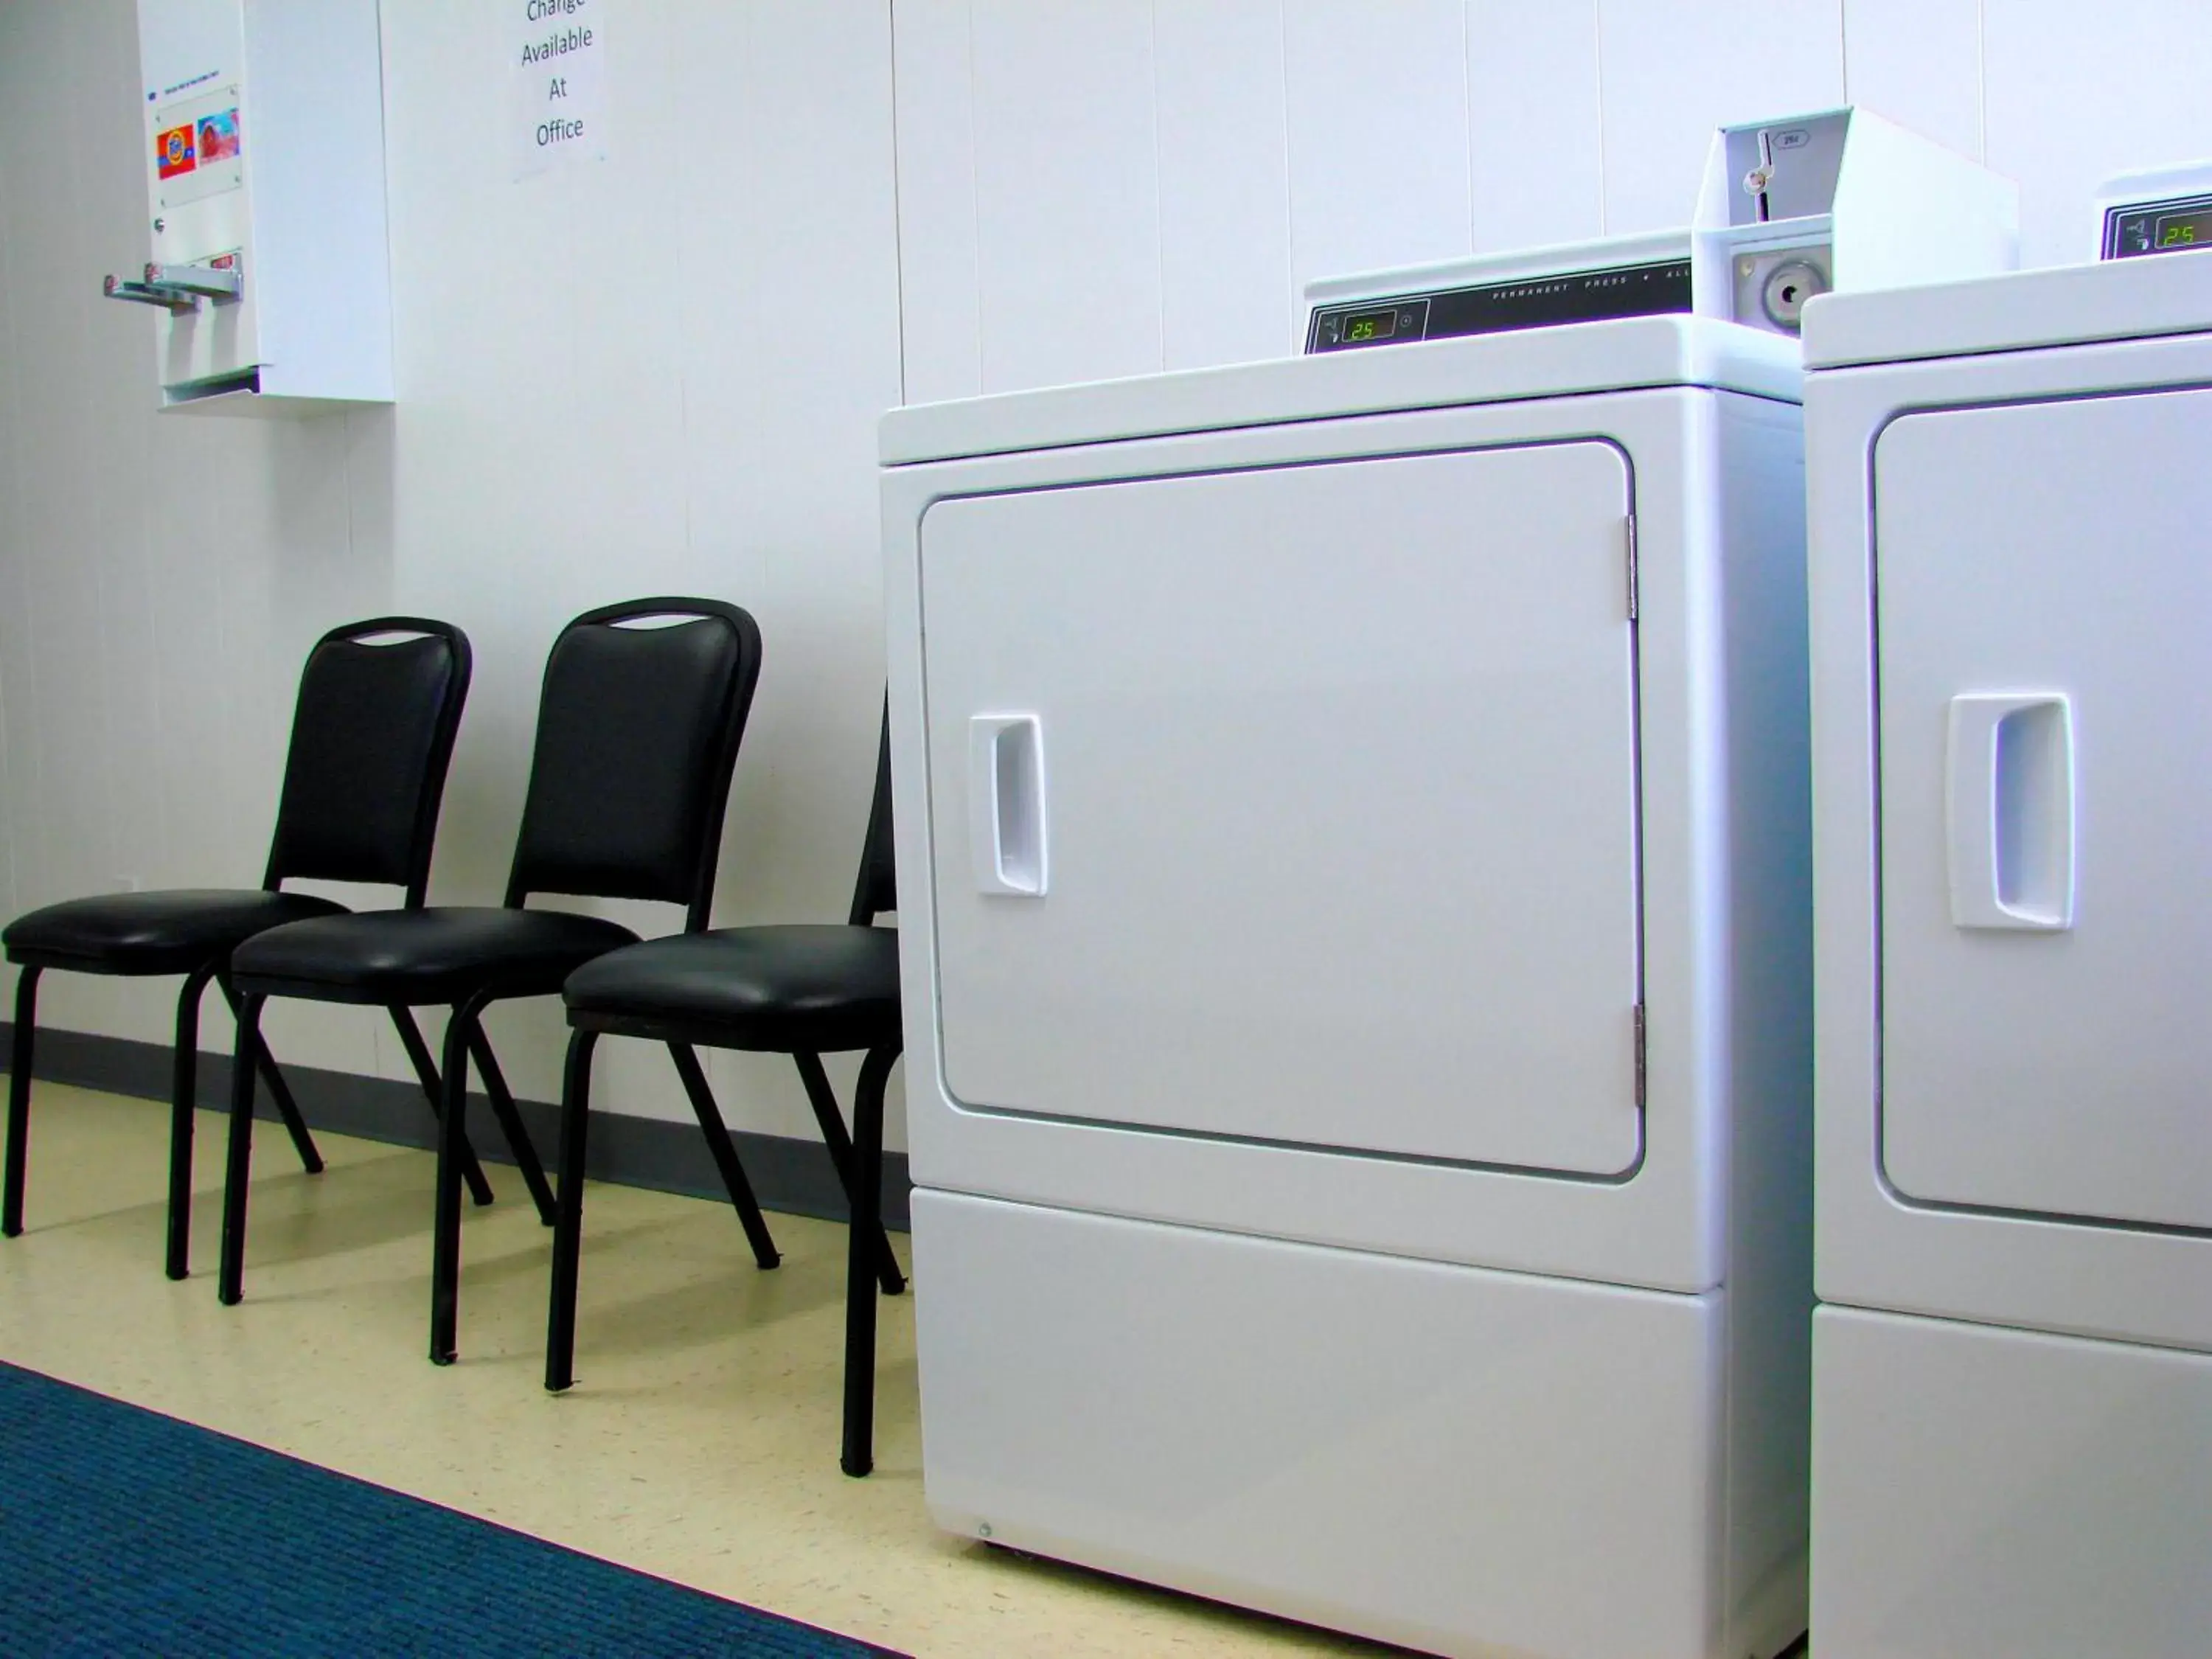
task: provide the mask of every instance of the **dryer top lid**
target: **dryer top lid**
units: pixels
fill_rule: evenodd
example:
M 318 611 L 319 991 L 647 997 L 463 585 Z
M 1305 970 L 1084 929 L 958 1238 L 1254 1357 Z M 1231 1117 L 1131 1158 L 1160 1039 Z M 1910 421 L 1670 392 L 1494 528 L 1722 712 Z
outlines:
M 1662 314 L 1431 343 L 1401 349 L 1300 357 L 1012 393 L 891 410 L 880 424 L 880 458 L 886 466 L 1349 416 L 1663 387 L 1699 387 L 1738 392 L 1795 404 L 1800 399 L 1801 374 L 1796 342 L 1717 319 Z
M 1819 296 L 1807 305 L 1802 337 L 1806 368 L 1820 369 L 2212 331 L 2212 256 L 2185 255 L 2048 268 L 1942 284 Z

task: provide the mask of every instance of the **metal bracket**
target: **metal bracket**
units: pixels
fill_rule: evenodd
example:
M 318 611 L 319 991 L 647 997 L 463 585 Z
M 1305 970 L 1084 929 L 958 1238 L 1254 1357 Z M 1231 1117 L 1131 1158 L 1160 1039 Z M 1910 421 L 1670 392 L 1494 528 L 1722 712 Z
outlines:
M 176 289 L 141 282 L 135 282 L 109 275 L 103 281 L 103 294 L 108 298 L 159 307 L 173 313 L 188 313 L 197 310 L 199 300 L 193 295 Z
M 207 297 L 218 302 L 236 301 L 243 295 L 243 273 L 234 265 L 222 267 L 209 264 L 174 264 L 149 263 L 144 269 L 144 283 L 150 288 L 176 290 L 189 295 Z

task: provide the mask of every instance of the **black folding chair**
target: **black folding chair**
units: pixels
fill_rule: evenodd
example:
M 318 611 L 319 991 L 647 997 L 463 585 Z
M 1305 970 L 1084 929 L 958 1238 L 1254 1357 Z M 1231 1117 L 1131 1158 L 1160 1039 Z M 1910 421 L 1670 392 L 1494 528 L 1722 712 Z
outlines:
M 896 1296 L 905 1282 L 880 1221 L 884 1085 L 902 1050 L 896 930 L 871 925 L 896 906 L 887 731 L 879 749 L 874 798 L 848 926 L 760 926 L 696 933 L 623 947 L 577 969 L 563 988 L 572 1036 L 563 1090 L 559 1199 L 549 1317 L 546 1387 L 556 1393 L 571 1387 L 592 1059 L 599 1036 L 615 1033 L 666 1044 L 726 1179 L 735 1158 L 693 1048 L 697 1046 L 793 1054 L 848 1200 L 850 1212 L 842 1469 L 854 1477 L 871 1472 L 877 1288 Z M 864 1050 L 849 1139 L 820 1055 Z
M 350 624 L 325 634 L 310 653 L 301 675 L 273 840 L 261 890 L 185 890 L 106 895 L 62 902 L 26 914 L 0 933 L 9 959 L 18 965 L 0 1234 L 21 1233 L 38 987 L 46 969 L 127 976 L 185 975 L 174 1024 L 166 1273 L 173 1280 L 187 1277 L 198 1013 L 205 987 L 214 980 L 235 1011 L 239 1001 L 226 965 L 238 945 L 271 927 L 345 911 L 329 899 L 280 890 L 285 880 L 319 879 L 402 886 L 409 908 L 422 902 L 440 801 L 471 676 L 471 647 L 461 631 L 441 621 L 388 617 Z M 280 1070 L 258 1035 L 239 1048 L 240 1075 L 249 1102 L 255 1073 L 264 1079 L 308 1173 L 324 1166 Z
M 344 915 L 295 923 L 258 935 L 233 955 L 241 1054 L 254 1040 L 264 1000 L 282 996 L 401 1009 L 443 1004 L 452 1009 L 439 1069 L 424 1050 L 414 1058 L 424 1085 L 442 1097 L 434 1203 L 430 1358 L 441 1364 L 455 1359 L 461 1184 L 467 1164 L 466 1083 L 472 1059 L 544 1222 L 554 1222 L 553 1196 L 480 1020 L 495 1000 L 553 994 L 583 962 L 637 939 L 629 929 L 601 918 L 524 908 L 532 893 L 662 901 L 687 906 L 686 929 L 703 928 L 709 913 L 724 805 L 762 659 L 758 629 L 747 612 L 719 600 L 659 597 L 595 610 L 569 623 L 554 644 L 545 669 L 530 781 L 504 904 Z M 241 1299 L 252 1115 L 244 1091 L 234 1091 L 226 1182 L 220 1296 L 227 1305 Z

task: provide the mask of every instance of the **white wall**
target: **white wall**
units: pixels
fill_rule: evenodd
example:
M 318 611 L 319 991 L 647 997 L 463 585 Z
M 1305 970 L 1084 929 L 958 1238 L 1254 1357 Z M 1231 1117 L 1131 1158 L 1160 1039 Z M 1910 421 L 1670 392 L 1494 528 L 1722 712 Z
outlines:
M 497 902 L 520 805 L 538 672 L 560 622 L 592 604 L 657 591 L 729 595 L 755 612 L 766 640 L 765 669 L 732 794 L 718 920 L 842 919 L 859 860 L 882 695 L 872 423 L 900 395 L 890 21 L 886 0 L 614 0 L 608 23 L 610 160 L 519 182 L 511 178 L 501 8 L 489 0 L 382 0 L 398 403 L 392 410 L 288 424 L 154 414 L 149 314 L 99 299 L 99 277 L 145 258 L 133 0 L 0 0 L 0 906 L 6 914 L 137 878 L 149 886 L 258 883 L 294 683 L 307 645 L 332 623 L 392 610 L 448 617 L 471 633 L 477 670 L 445 805 L 433 899 Z M 283 1056 L 397 1078 L 406 1073 L 390 1029 L 363 1010 L 276 1005 L 271 1038 Z M 50 975 L 41 997 L 58 1025 L 165 1041 L 174 986 Z M 733 1121 L 796 1135 L 815 1133 L 788 1062 L 718 1054 L 711 1065 Z M 492 1031 L 518 1089 L 556 1098 L 563 1032 L 553 1006 L 495 1010 Z M 665 1054 L 603 1044 L 602 1094 L 615 1109 L 687 1116 Z M 620 913 L 654 932 L 681 925 L 674 909 L 638 905 Z
M 2024 259 L 2043 264 L 2085 257 L 2087 199 L 2097 179 L 2125 167 L 2212 155 L 2212 102 L 2198 92 L 2212 50 L 2212 8 L 2197 0 L 1772 0 L 1753 10 L 1714 0 L 896 0 L 898 130 L 907 389 L 914 401 L 1280 355 L 1303 331 L 1297 292 L 1316 276 L 1685 223 L 1714 126 L 1857 101 L 2008 173 L 2022 184 Z
M 539 663 L 559 622 L 594 602 L 657 589 L 728 593 L 760 617 L 769 660 L 732 804 L 718 916 L 727 921 L 836 916 L 845 902 L 864 812 L 881 682 L 872 447 L 876 412 L 912 400 L 1279 354 L 1295 335 L 1298 286 L 1324 273 L 1680 222 L 1714 125 L 1859 100 L 2020 178 L 2030 261 L 2075 257 L 2090 186 L 2113 168 L 2211 154 L 2212 5 L 2178 0 L 1774 0 L 1754 14 L 1711 0 L 606 0 L 613 152 L 606 163 L 517 183 L 499 125 L 507 95 L 495 0 L 382 0 L 399 401 L 392 410 L 288 425 L 154 415 L 148 318 L 97 299 L 97 277 L 144 258 L 133 0 L 0 0 L 0 911 L 112 888 L 258 879 L 293 679 L 307 642 L 333 621 L 398 608 L 452 617 L 476 640 L 478 676 L 450 787 L 433 896 L 495 899 L 514 829 Z M 366 1014 L 287 1005 L 271 1020 L 283 1054 L 398 1077 L 397 1046 Z M 170 988 L 53 975 L 46 1006 L 60 1025 L 162 1041 Z M 718 1085 L 747 1127 L 812 1133 L 782 1064 L 715 1056 Z M 544 1006 L 501 1011 L 494 1027 L 520 1087 L 556 1092 L 559 1021 Z M 622 1043 L 603 1048 L 607 1105 L 682 1116 L 664 1056 Z

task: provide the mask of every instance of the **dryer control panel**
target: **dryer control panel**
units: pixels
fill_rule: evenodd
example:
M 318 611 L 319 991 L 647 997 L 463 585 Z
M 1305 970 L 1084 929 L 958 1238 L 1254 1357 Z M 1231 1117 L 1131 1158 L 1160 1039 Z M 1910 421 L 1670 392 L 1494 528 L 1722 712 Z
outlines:
M 1691 260 L 1681 257 L 1435 289 L 1427 291 L 1316 306 L 1310 312 L 1305 351 L 1310 354 L 1632 316 L 1691 311 Z
M 2106 210 L 2102 258 L 2109 260 L 2212 247 L 2212 192 L 2150 203 L 2112 206 Z
M 2212 247 L 2212 160 L 2128 172 L 2108 178 L 2100 184 L 2094 199 L 2094 224 L 2096 240 L 2094 250 L 2083 247 L 2083 255 L 2105 262 Z
M 1484 255 L 1425 265 L 1322 280 L 1307 284 L 1304 354 L 1313 354 L 1692 310 L 1692 240 L 1687 230 L 1670 230 Z

